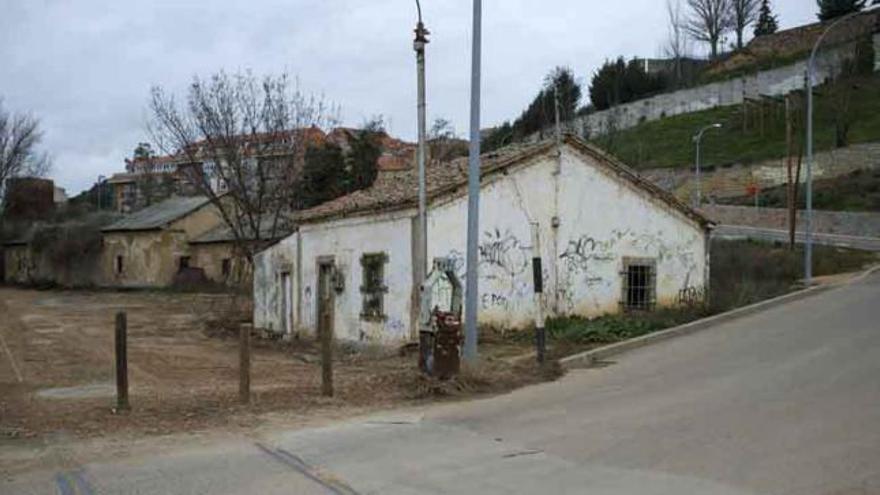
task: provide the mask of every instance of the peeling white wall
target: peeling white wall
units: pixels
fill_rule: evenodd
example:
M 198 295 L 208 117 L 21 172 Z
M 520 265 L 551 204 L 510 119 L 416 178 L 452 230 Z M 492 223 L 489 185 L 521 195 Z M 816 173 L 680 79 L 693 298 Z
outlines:
M 702 290 L 707 273 L 706 233 L 695 222 L 644 191 L 618 179 L 599 165 L 591 166 L 594 159 L 566 146 L 558 176 L 556 155 L 552 152 L 515 166 L 484 181 L 481 192 L 479 289 L 480 323 L 507 328 L 531 326 L 533 319 L 532 259 L 531 223 L 539 224 L 545 285 L 544 305 L 551 313 L 595 316 L 618 311 L 622 292 L 623 257 L 654 258 L 657 266 L 657 303 L 673 304 L 683 289 Z M 317 307 L 315 299 L 318 257 L 332 256 L 345 281 L 345 289 L 336 296 L 335 333 L 338 338 L 355 340 L 398 341 L 409 338 L 413 286 L 411 269 L 413 210 L 301 226 L 301 291 L 297 288 L 301 311 L 295 318 L 298 332 L 314 333 Z M 460 278 L 464 281 L 466 243 L 467 199 L 464 192 L 431 205 L 428 218 L 429 232 L 428 258 L 454 257 Z M 257 256 L 255 279 L 255 325 L 261 328 L 280 328 L 278 264 L 296 261 L 296 235 Z M 371 323 L 360 318 L 362 273 L 360 259 L 363 254 L 384 252 L 388 257 L 385 272 L 385 321 Z M 554 217 L 558 217 L 558 228 L 552 228 Z
M 335 296 L 335 310 L 334 331 L 337 338 L 350 340 L 399 341 L 409 338 L 412 281 L 411 260 L 412 211 L 342 220 L 301 227 L 302 266 L 296 278 L 301 277 L 302 290 L 298 290 L 301 312 L 293 317 L 298 331 L 308 334 L 314 333 L 317 315 L 316 289 L 317 285 L 317 264 L 320 257 L 332 257 L 336 268 L 344 279 L 344 289 Z M 388 258 L 384 273 L 387 292 L 384 299 L 385 319 L 377 321 L 361 319 L 363 270 L 361 264 L 361 255 L 384 252 Z M 258 326 L 266 327 L 267 322 L 276 327 L 280 327 L 279 304 L 275 303 L 274 307 L 256 301 L 255 306 L 261 314 Z M 274 255 L 260 255 L 261 262 L 273 263 L 269 258 L 280 256 L 279 251 L 291 259 L 296 247 L 289 244 L 284 246 L 276 246 Z M 263 278 L 258 283 L 268 283 L 280 288 L 280 280 L 268 281 Z M 280 295 L 263 297 L 280 301 Z M 261 273 L 271 271 L 260 267 Z

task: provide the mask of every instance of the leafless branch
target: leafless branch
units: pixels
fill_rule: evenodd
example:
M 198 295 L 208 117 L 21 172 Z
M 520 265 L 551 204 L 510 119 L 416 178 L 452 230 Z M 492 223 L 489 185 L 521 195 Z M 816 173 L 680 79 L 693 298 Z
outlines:
M 184 106 L 158 86 L 151 90 L 150 106 L 152 118 L 148 128 L 156 144 L 165 154 L 178 156 L 181 168 L 195 188 L 212 202 L 233 234 L 239 249 L 252 263 L 252 255 L 267 241 L 276 237 L 285 222 L 284 214 L 296 200 L 293 196 L 303 157 L 315 129 L 325 128 L 337 122 L 338 110 L 322 98 L 305 95 L 286 74 L 259 79 L 249 72 L 230 74 L 221 71 L 205 80 L 196 77 L 190 86 Z
M 39 120 L 32 116 L 25 114 L 13 114 L 5 109 L 2 98 L 0 98 L 0 199 L 2 199 L 7 179 L 20 176 L 34 176 L 38 177 L 47 175 L 51 168 L 51 161 L 48 154 L 37 149 L 42 139 L 43 135 L 39 127 Z
M 744 35 L 746 28 L 757 20 L 760 6 L 760 0 L 730 0 L 730 17 L 733 29 L 736 34 L 736 45 L 737 49 L 742 49 L 744 45 Z
M 695 40 L 705 42 L 709 44 L 712 59 L 717 58 L 719 51 L 719 44 L 723 36 L 732 26 L 730 3 L 733 0 L 687 0 L 690 14 L 685 25 L 686 32 Z

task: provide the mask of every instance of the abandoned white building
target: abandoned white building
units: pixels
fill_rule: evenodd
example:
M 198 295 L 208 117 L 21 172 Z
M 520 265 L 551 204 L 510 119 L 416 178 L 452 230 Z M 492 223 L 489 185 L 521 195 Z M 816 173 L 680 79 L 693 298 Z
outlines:
M 684 295 L 700 294 L 709 286 L 709 220 L 602 151 L 572 136 L 566 136 L 559 147 L 553 140 L 525 146 L 513 146 L 482 156 L 479 265 L 479 323 L 504 328 L 527 328 L 534 320 L 535 303 L 531 267 L 532 228 L 539 231 L 544 283 L 543 307 L 550 315 L 577 315 L 589 317 L 631 309 L 645 310 L 674 304 Z M 338 339 L 392 342 L 417 338 L 418 286 L 413 276 L 414 240 L 417 198 L 416 175 L 410 166 L 398 170 L 383 168 L 373 186 L 297 214 L 298 231 L 256 256 L 254 279 L 255 327 L 286 334 L 313 334 L 328 326 Z M 443 256 L 455 260 L 460 279 L 464 280 L 467 212 L 467 159 L 428 166 L 428 260 Z

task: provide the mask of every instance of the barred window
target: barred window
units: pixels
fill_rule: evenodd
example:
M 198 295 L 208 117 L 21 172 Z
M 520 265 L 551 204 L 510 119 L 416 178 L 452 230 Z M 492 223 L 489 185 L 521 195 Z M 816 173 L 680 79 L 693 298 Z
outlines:
M 624 258 L 622 277 L 623 281 L 623 291 L 621 303 L 626 311 L 649 311 L 654 309 L 656 302 L 656 260 L 648 258 Z
M 362 271 L 363 276 L 360 290 L 362 295 L 362 306 L 361 317 L 368 320 L 384 318 L 384 295 L 388 290 L 384 283 L 384 267 L 388 259 L 387 255 L 383 253 L 378 253 L 374 254 L 364 254 L 361 259 Z

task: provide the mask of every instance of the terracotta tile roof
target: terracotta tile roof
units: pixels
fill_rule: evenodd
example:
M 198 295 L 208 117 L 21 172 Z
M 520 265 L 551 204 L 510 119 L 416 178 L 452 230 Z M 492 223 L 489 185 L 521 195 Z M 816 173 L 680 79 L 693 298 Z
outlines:
M 417 207 L 417 174 L 411 166 L 407 169 L 381 171 L 373 186 L 330 201 L 313 208 L 296 213 L 293 218 L 299 223 L 311 223 L 340 218 Z M 642 178 L 634 171 L 610 155 L 574 136 L 568 134 L 564 141 L 577 151 L 593 158 L 620 178 L 629 182 L 673 208 L 678 210 L 704 227 L 711 225 L 710 221 L 671 194 L 648 180 Z M 463 192 L 467 182 L 468 159 L 464 157 L 450 162 L 430 163 L 426 171 L 429 201 Z M 483 181 L 508 167 L 553 151 L 555 144 L 553 140 L 546 140 L 532 144 L 515 144 L 481 156 L 481 177 Z

